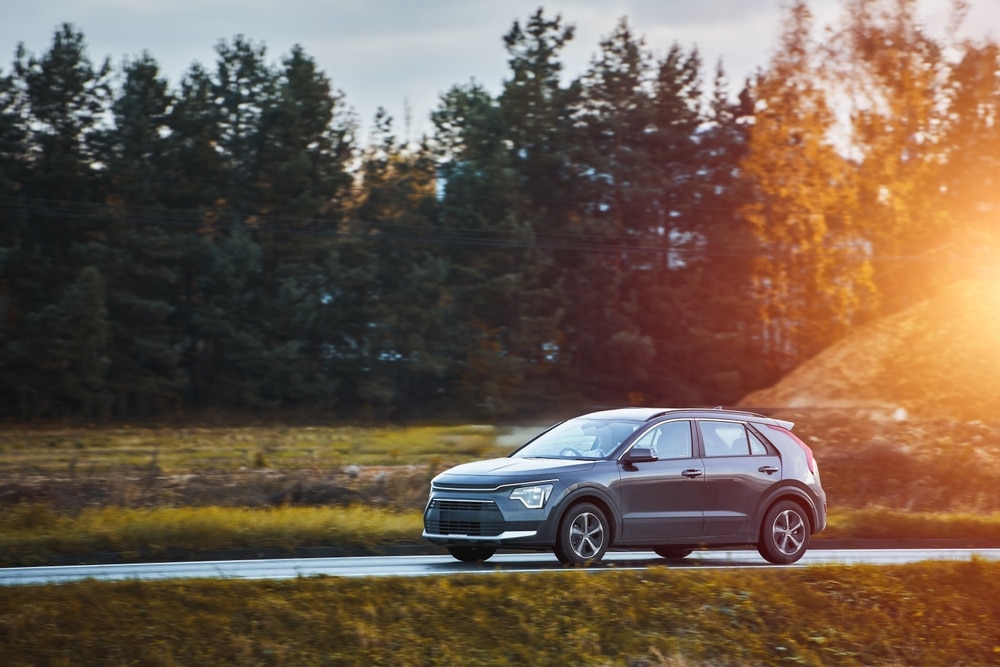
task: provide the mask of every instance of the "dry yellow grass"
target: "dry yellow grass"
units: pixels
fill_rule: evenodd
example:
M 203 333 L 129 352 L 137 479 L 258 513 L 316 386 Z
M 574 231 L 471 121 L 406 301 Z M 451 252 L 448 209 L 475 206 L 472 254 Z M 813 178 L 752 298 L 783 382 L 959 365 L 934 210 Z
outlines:
M 398 512 L 374 507 L 357 506 L 344 508 L 286 507 L 267 509 L 204 507 L 141 509 L 106 508 L 84 511 L 74 517 L 57 514 L 44 506 L 23 504 L 11 508 L 0 517 L 0 565 L 46 564 L 63 555 L 80 555 L 84 560 L 97 554 L 116 554 L 126 559 L 147 560 L 165 552 L 193 555 L 215 550 L 270 549 L 290 550 L 300 547 L 335 547 L 349 554 L 375 553 L 397 544 L 419 545 L 423 518 L 419 511 Z
M 973 561 L 929 563 L 890 567 L 860 566 L 744 571 L 697 571 L 654 568 L 640 572 L 569 570 L 545 575 L 514 573 L 441 577 L 346 579 L 313 578 L 275 582 L 211 581 L 82 583 L 7 588 L 0 610 L 0 655 L 6 667 L 45 665 L 359 665 L 575 665 L 583 667 L 693 667 L 790 664 L 822 666 L 900 665 L 996 665 L 1000 654 L 1000 562 Z
M 344 508 L 288 507 L 261 509 L 215 507 L 139 509 L 108 508 L 85 511 L 74 517 L 59 514 L 42 505 L 21 504 L 0 515 L 0 566 L 53 564 L 71 558 L 77 562 L 93 562 L 111 558 L 135 561 L 163 559 L 164 555 L 180 558 L 205 558 L 207 553 L 231 552 L 236 556 L 257 550 L 268 549 L 288 553 L 300 548 L 332 548 L 340 555 L 368 555 L 399 551 L 445 553 L 421 540 L 422 518 L 420 510 L 394 511 L 365 505 Z M 970 545 L 1000 544 L 1000 511 L 989 514 L 949 513 L 916 513 L 886 508 L 873 508 L 852 511 L 836 510 L 830 513 L 828 530 L 814 538 L 813 548 L 822 549 L 825 540 L 909 540 L 918 539 L 961 542 Z

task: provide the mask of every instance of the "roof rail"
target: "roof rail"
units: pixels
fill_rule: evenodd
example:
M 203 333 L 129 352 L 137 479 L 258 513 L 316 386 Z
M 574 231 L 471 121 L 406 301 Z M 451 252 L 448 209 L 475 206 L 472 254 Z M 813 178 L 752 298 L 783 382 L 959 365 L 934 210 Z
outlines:
M 705 412 L 722 411 L 735 415 L 741 415 L 755 418 L 781 426 L 789 430 L 793 428 L 794 422 L 789 421 L 772 417 L 756 412 L 751 411 L 726 408 L 720 405 L 713 408 L 700 407 L 674 408 L 663 409 L 646 417 L 647 422 L 672 413 L 686 411 L 691 411 L 696 412 L 701 411 Z
M 746 410 L 742 410 L 729 408 L 724 408 L 726 407 L 720 405 L 712 409 L 717 410 L 724 410 L 728 412 L 753 416 L 758 417 L 767 418 L 767 416 L 759 413 Z

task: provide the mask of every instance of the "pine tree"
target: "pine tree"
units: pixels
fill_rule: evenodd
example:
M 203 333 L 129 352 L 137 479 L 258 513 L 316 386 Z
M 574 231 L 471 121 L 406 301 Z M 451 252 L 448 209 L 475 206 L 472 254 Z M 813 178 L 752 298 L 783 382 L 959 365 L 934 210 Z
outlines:
M 645 306 L 637 311 L 644 329 L 659 335 L 652 375 L 660 381 L 647 389 L 662 401 L 677 404 L 733 404 L 750 389 L 767 381 L 759 341 L 755 335 L 758 316 L 751 287 L 751 267 L 756 248 L 756 240 L 737 211 L 748 199 L 748 189 L 740 167 L 746 153 L 753 110 L 747 87 L 732 101 L 722 62 L 716 65 L 708 102 L 702 99 L 700 75 L 695 79 L 696 52 L 686 59 L 667 58 L 660 72 L 662 104 L 669 127 L 664 144 L 676 147 L 662 181 L 676 186 L 664 189 L 662 210 L 673 213 L 660 223 L 664 229 L 658 244 L 664 249 L 659 266 L 640 276 Z
M 286 404 L 330 401 L 338 378 L 327 360 L 330 332 L 342 326 L 330 305 L 331 295 L 338 291 L 338 284 L 325 268 L 338 257 L 339 229 L 344 222 L 353 184 L 348 169 L 354 153 L 355 118 L 344 110 L 344 94 L 333 91 L 328 77 L 317 69 L 315 61 L 299 47 L 295 47 L 278 73 L 273 102 L 263 110 L 260 120 L 256 177 L 259 210 L 255 235 L 261 246 L 263 304 L 261 333 L 269 346 L 296 350 L 294 357 L 281 361 L 280 383 L 270 383 L 264 388 L 269 396 Z
M 17 396 L 20 414 L 37 415 L 79 409 L 95 414 L 104 413 L 103 379 L 104 365 L 95 357 L 93 364 L 79 356 L 90 345 L 94 352 L 105 344 L 98 333 L 76 346 L 65 339 L 84 316 L 79 304 L 85 300 L 96 309 L 94 317 L 104 318 L 104 277 L 100 266 L 106 261 L 107 223 L 99 208 L 102 174 L 97 168 L 99 136 L 110 98 L 110 63 L 95 68 L 88 57 L 84 36 L 66 23 L 55 32 L 50 49 L 39 57 L 29 54 L 23 45 L 18 45 L 12 74 L 4 83 L 3 122 L 12 130 L 3 137 L 7 178 L 5 196 L 13 196 L 12 225 L 0 233 L 9 248 L 0 268 L 8 296 L 4 314 L 12 336 L 4 341 L 4 382 L 15 387 L 8 392 Z M 40 367 L 31 357 L 35 350 L 55 359 Z M 82 393 L 88 386 L 96 393 L 89 400 Z
M 580 179 L 588 184 L 581 191 L 581 231 L 589 235 L 590 251 L 578 253 L 573 269 L 565 272 L 565 283 L 572 305 L 567 311 L 565 328 L 574 348 L 574 375 L 595 389 L 600 400 L 621 401 L 645 387 L 654 354 L 654 335 L 640 329 L 633 304 L 646 296 L 638 294 L 641 273 L 652 268 L 661 256 L 655 249 L 663 223 L 659 205 L 667 163 L 678 156 L 654 156 L 660 127 L 656 125 L 655 73 L 651 55 L 622 18 L 611 35 L 600 43 L 601 49 L 580 81 L 580 102 L 576 115 L 579 128 L 579 155 L 574 159 Z
M 317 69 L 316 62 L 297 45 L 283 62 L 273 103 L 262 112 L 260 127 L 258 179 L 261 183 L 261 213 L 298 226 L 318 224 L 317 216 L 336 219 L 342 217 L 346 199 L 344 191 L 352 185 L 347 167 L 354 156 L 354 135 L 356 123 L 352 115 L 344 110 L 345 98 L 344 93 L 333 90 L 329 78 Z
M 25 204 L 23 194 L 24 182 L 27 177 L 28 163 L 28 154 L 26 116 L 22 107 L 23 103 L 15 78 L 10 75 L 4 75 L 0 68 L 0 222 L 0 252 L 10 252 L 22 237 L 25 230 Z
M 173 98 L 155 60 L 148 53 L 123 65 L 123 85 L 112 106 L 115 126 L 107 131 L 103 159 L 109 173 L 106 190 L 108 216 L 115 221 L 108 241 L 107 292 L 110 329 L 108 389 L 113 393 L 117 415 L 145 414 L 178 409 L 183 405 L 181 359 L 184 347 L 183 330 L 172 318 L 178 310 L 177 285 L 188 242 L 188 230 L 177 228 L 163 201 L 169 172 L 168 127 Z
M 18 371 L 27 370 L 19 368 L 17 362 L 22 355 L 21 348 L 25 341 L 23 326 L 23 315 L 32 308 L 32 296 L 40 292 L 37 256 L 27 244 L 27 205 L 23 192 L 28 173 L 27 118 L 22 106 L 23 101 L 14 76 L 4 75 L 0 70 L 0 405 L 9 406 L 0 413 L 8 412 L 17 402 Z
M 98 200 L 98 174 L 94 168 L 97 156 L 95 142 L 103 118 L 108 110 L 111 68 L 107 60 L 96 69 L 89 60 L 83 34 L 65 23 L 55 34 L 50 49 L 40 57 L 29 55 L 22 44 L 18 48 L 14 70 L 24 96 L 29 149 L 33 155 L 31 177 L 26 180 L 24 193 L 33 203 L 29 232 L 32 242 L 38 244 L 64 272 L 52 284 L 66 284 L 73 274 L 71 251 L 72 245 L 97 241 L 104 230 L 100 218 L 91 215 L 87 205 Z
M 537 217 L 536 227 L 548 233 L 559 232 L 569 224 L 572 201 L 562 199 L 568 192 L 571 157 L 567 152 L 572 145 L 572 111 L 579 95 L 579 87 L 575 82 L 564 88 L 560 80 L 562 65 L 559 59 L 560 52 L 573 39 L 574 27 L 564 25 L 560 16 L 549 20 L 540 8 L 523 26 L 517 21 L 503 39 L 509 56 L 510 78 L 504 82 L 500 105 L 511 144 L 511 160 L 521 177 L 523 191 L 528 203 L 528 214 Z
M 205 233 L 215 229 L 220 217 L 220 210 L 225 204 L 224 193 L 225 177 L 223 157 L 217 148 L 221 140 L 221 111 L 215 101 L 214 85 L 211 76 L 201 64 L 195 64 L 185 74 L 168 113 L 165 163 L 168 171 L 164 181 L 162 198 L 169 209 L 174 211 L 179 225 L 187 223 L 199 226 Z
M 26 335 L 19 367 L 26 372 L 20 375 L 17 388 L 21 417 L 82 414 L 89 416 L 106 416 L 110 407 L 110 397 L 106 389 L 108 325 L 106 298 L 106 282 L 97 267 L 85 267 L 63 291 L 58 301 L 30 314 L 24 324 Z M 27 372 L 28 367 L 33 367 L 35 372 Z
M 197 404 L 201 407 L 252 409 L 271 407 L 262 396 L 262 386 L 275 358 L 285 356 L 287 350 L 268 347 L 260 334 L 261 293 L 259 287 L 259 277 L 261 273 L 261 250 L 243 224 L 229 226 L 224 236 L 204 238 L 202 242 L 208 254 L 207 264 L 197 276 L 196 301 L 191 307 L 190 320 L 192 345 L 195 353 L 191 370 Z
M 562 66 L 559 56 L 574 34 L 574 28 L 564 24 L 560 16 L 549 20 L 540 8 L 523 26 L 517 21 L 503 38 L 509 56 L 510 78 L 504 81 L 499 103 L 504 124 L 511 168 L 517 176 L 519 199 L 514 215 L 527 226 L 541 252 L 525 255 L 522 301 L 518 319 L 519 333 L 518 348 L 527 365 L 530 387 L 540 391 L 528 400 L 543 400 L 554 393 L 553 387 L 541 379 L 557 380 L 559 374 L 573 368 L 576 348 L 571 333 L 562 328 L 564 312 L 573 305 L 573 296 L 567 292 L 566 275 L 575 270 L 580 255 L 575 246 L 583 240 L 577 195 L 582 184 L 575 176 L 573 151 L 577 149 L 573 113 L 578 101 L 580 88 L 576 81 L 563 86 L 560 79 Z
M 681 347 L 683 358 L 689 360 L 684 374 L 689 386 L 697 387 L 697 396 L 693 402 L 701 404 L 726 404 L 735 402 L 752 389 L 773 383 L 779 375 L 764 352 L 753 283 L 753 266 L 759 248 L 757 239 L 738 210 L 752 198 L 752 183 L 744 176 L 741 166 L 747 154 L 753 122 L 754 104 L 748 82 L 733 100 L 721 61 L 716 67 L 708 116 L 698 134 L 698 149 L 693 161 L 698 173 L 689 185 L 696 194 L 690 208 L 698 241 L 683 258 L 690 255 L 694 270 L 687 272 L 680 293 L 694 308 L 680 308 L 678 313 L 690 313 L 694 316 L 685 318 L 689 333 L 689 345 Z
M 366 236 L 369 261 L 375 268 L 366 298 L 368 330 L 363 348 L 368 375 L 359 379 L 358 396 L 369 406 L 383 410 L 391 409 L 405 416 L 429 399 L 446 391 L 451 368 L 450 331 L 443 306 L 446 299 L 445 280 L 448 273 L 448 262 L 438 242 L 437 224 L 436 175 L 432 158 L 426 147 L 400 144 L 393 132 L 391 119 L 380 109 L 376 116 L 371 140 L 362 157 L 361 171 L 363 194 L 356 211 L 355 233 Z
M 278 75 L 266 61 L 266 46 L 255 44 L 239 34 L 231 43 L 221 42 L 215 47 L 218 55 L 213 91 L 219 112 L 219 133 L 218 146 L 227 170 L 225 203 L 237 220 L 260 214 L 261 204 L 256 179 L 260 170 L 263 119 L 276 103 Z
M 522 297 L 538 250 L 532 247 L 534 238 L 529 224 L 515 214 L 519 207 L 518 179 L 505 144 L 506 128 L 498 102 L 480 86 L 475 83 L 454 87 L 442 96 L 439 107 L 431 114 L 436 128 L 434 137 L 442 194 L 440 231 L 449 262 L 444 309 L 451 326 L 457 368 L 449 394 L 455 405 L 488 418 L 511 413 L 519 407 L 524 394 L 529 359 L 534 354 L 526 326 L 534 319 Z M 546 359 L 536 363 L 536 377 L 545 374 Z

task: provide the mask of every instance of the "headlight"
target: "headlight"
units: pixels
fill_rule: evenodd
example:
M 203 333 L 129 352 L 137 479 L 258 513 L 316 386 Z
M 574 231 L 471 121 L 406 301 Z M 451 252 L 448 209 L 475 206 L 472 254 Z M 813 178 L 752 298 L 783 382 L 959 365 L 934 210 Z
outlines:
M 528 509 L 539 509 L 543 507 L 547 501 L 552 491 L 553 484 L 543 484 L 516 488 L 511 491 L 509 498 L 518 500 Z

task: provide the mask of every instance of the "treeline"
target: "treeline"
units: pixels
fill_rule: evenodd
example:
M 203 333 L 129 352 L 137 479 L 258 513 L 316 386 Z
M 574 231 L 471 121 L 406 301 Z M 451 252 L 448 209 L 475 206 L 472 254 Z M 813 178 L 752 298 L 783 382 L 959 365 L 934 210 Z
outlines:
M 1000 68 L 996 43 L 940 42 L 922 29 L 911 0 L 850 0 L 843 21 L 818 41 L 805 1 L 786 7 L 782 36 L 769 66 L 734 92 L 720 64 L 708 73 L 697 51 L 674 46 L 658 56 L 623 18 L 599 46 L 586 73 L 567 81 L 559 58 L 573 26 L 540 10 L 503 34 L 510 68 L 496 96 L 477 83 L 457 85 L 441 97 L 430 136 L 403 142 L 381 111 L 363 143 L 345 96 L 300 47 L 272 64 L 264 46 L 240 36 L 218 45 L 214 69 L 195 64 L 172 89 L 149 53 L 113 66 L 90 61 L 82 31 L 64 24 L 41 56 L 18 47 L 10 72 L 0 72 L 0 414 L 15 418 L 66 416 L 127 417 L 198 412 L 290 409 L 350 415 L 497 417 L 569 403 L 726 404 L 777 378 L 863 321 L 908 306 L 953 279 L 989 275 L 997 246 Z

